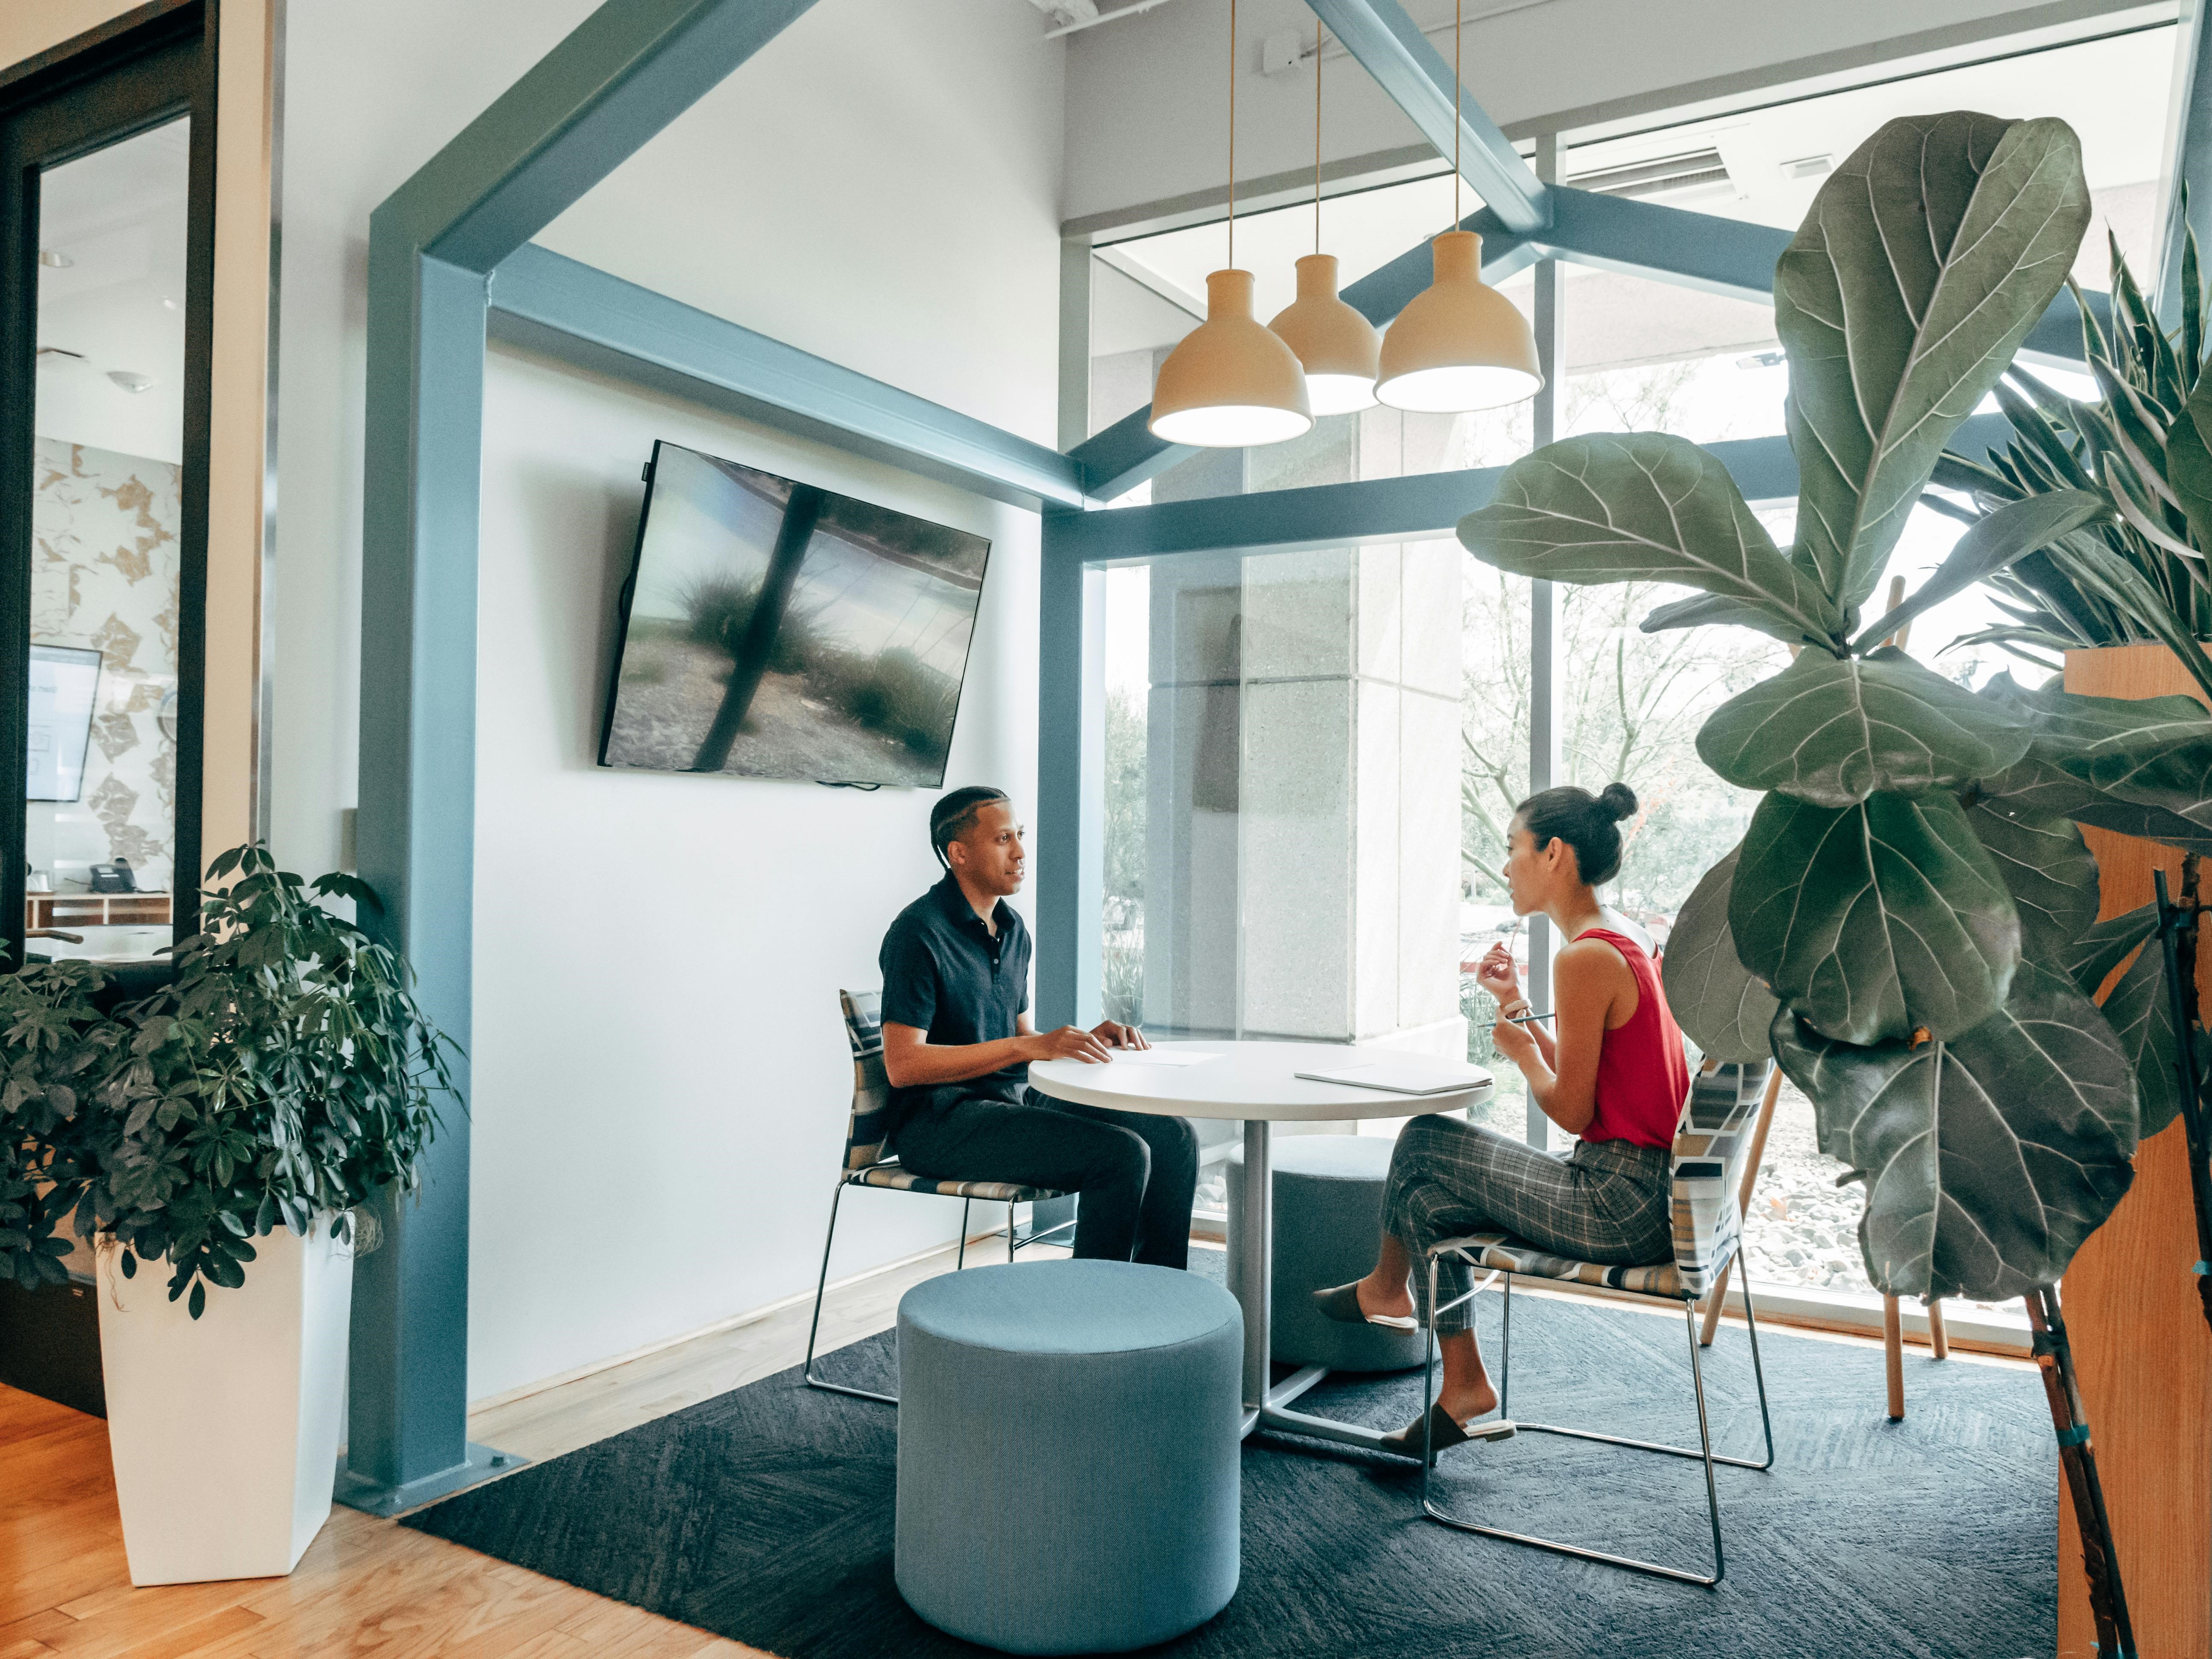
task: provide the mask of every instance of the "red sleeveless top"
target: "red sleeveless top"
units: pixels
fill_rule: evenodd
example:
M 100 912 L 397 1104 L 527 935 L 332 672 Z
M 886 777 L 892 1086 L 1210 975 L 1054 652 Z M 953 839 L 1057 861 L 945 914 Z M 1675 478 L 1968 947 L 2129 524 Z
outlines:
M 1592 927 L 1577 937 L 1602 940 L 1614 947 L 1626 962 L 1639 990 L 1638 1011 L 1623 1026 L 1603 1033 L 1595 1085 L 1595 1111 L 1580 1139 L 1590 1142 L 1617 1139 L 1647 1147 L 1671 1147 L 1681 1108 L 1689 1092 L 1689 1079 L 1684 1042 L 1650 959 L 1636 942 L 1621 933 Z

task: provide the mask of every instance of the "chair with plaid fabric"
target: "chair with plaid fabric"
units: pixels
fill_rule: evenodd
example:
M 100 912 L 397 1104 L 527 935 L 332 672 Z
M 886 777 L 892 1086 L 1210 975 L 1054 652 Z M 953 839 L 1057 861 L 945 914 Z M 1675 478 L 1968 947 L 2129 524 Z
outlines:
M 897 1397 L 820 1379 L 813 1372 L 817 1340 L 840 1201 L 848 1187 L 865 1187 L 963 1199 L 963 1218 L 956 1270 L 963 1266 L 969 1213 L 974 1201 L 1004 1202 L 1007 1207 L 1007 1259 L 1013 1261 L 1017 1249 L 1073 1225 L 1071 1222 L 1018 1237 L 1015 1226 L 1015 1205 L 1046 1201 L 1066 1195 L 1055 1189 L 988 1181 L 932 1180 L 902 1169 L 895 1156 L 887 1155 L 889 1085 L 884 1062 L 879 992 L 839 993 L 854 1062 L 854 1083 L 843 1163 L 835 1191 L 803 1373 L 805 1382 L 816 1389 L 896 1405 Z
M 1740 1261 L 1735 1273 L 1741 1290 L 1765 1443 L 1765 1457 L 1758 1462 L 1715 1455 L 1701 1371 L 1697 1301 L 1715 1285 L 1741 1242 L 1736 1178 L 1771 1064 L 1711 1063 L 1693 1079 L 1674 1141 L 1672 1171 L 1673 1255 L 1662 1263 L 1623 1266 L 1596 1264 L 1551 1255 L 1508 1234 L 1492 1232 L 1442 1241 L 1428 1249 L 1431 1308 L 1436 1308 L 1437 1262 L 1447 1255 L 1504 1278 L 1498 1380 L 1501 1418 L 1505 1416 L 1510 1389 L 1510 1296 L 1515 1276 L 1588 1285 L 1640 1298 L 1678 1304 L 1684 1310 L 1701 1443 L 1696 1449 L 1545 1424 L 1517 1421 L 1517 1430 L 1564 1436 L 1703 1461 L 1711 1526 L 1714 1570 L 1708 1575 L 1475 1523 L 1440 1508 L 1429 1494 L 1428 1459 L 1423 1459 L 1422 1504 L 1428 1517 L 1462 1530 L 1687 1583 L 1716 1586 L 1725 1571 L 1714 1467 L 1719 1464 L 1764 1472 L 1771 1468 L 1775 1454 L 1750 1285 Z M 1421 1422 L 1428 1422 L 1436 1349 L 1431 1331 Z

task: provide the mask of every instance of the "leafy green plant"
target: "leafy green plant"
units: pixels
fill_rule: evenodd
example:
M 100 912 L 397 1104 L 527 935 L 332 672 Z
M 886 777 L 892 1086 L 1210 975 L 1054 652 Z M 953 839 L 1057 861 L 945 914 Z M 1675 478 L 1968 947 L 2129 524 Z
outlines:
M 1644 618 L 1646 631 L 1723 621 L 1758 629 L 1796 648 L 1790 666 L 1723 703 L 1698 733 L 1698 753 L 1728 782 L 1765 792 L 1741 844 L 1708 873 L 1676 921 L 1665 975 L 1677 1018 L 1710 1055 L 1748 1060 L 1772 1053 L 1814 1103 L 1822 1144 L 1865 1184 L 1862 1249 L 1871 1281 L 1891 1294 L 2000 1299 L 2051 1285 L 2128 1188 L 2136 1139 L 2171 1116 L 2170 1034 L 2160 1036 L 2154 953 L 2142 952 L 2104 1011 L 2090 998 L 2151 931 L 2148 913 L 2097 924 L 2096 867 L 2075 824 L 2088 822 L 2196 848 L 2212 847 L 2212 720 L 2191 699 L 2119 702 L 2019 687 L 2007 676 L 1975 695 L 1883 642 L 1915 614 L 2072 536 L 2093 551 L 2118 513 L 2104 490 L 2060 487 L 1995 500 L 1917 593 L 1876 621 L 1861 616 L 1950 435 L 1990 389 L 2058 289 L 2090 216 L 2076 137 L 2062 122 L 1958 114 L 1891 121 L 1832 175 L 1776 270 L 1776 317 L 1791 368 L 1788 426 L 1802 480 L 1795 546 L 1778 549 L 1716 459 L 1665 434 L 1590 434 L 1549 446 L 1509 468 L 1492 505 L 1463 520 L 1459 534 L 1476 556 L 1520 574 L 1572 582 L 1670 581 L 1702 590 Z
M 2069 398 L 2017 364 L 1993 388 L 2017 436 L 1985 466 L 1948 456 L 1937 468 L 1936 482 L 1967 489 L 1983 515 L 2032 497 L 2082 491 L 2100 499 L 2108 513 L 1988 577 L 2008 621 L 1954 643 L 1996 642 L 2031 661 L 2055 667 L 2050 651 L 2156 641 L 2170 646 L 2210 694 L 2212 666 L 2191 644 L 2212 634 L 2212 587 L 2204 559 L 2212 548 L 2212 386 L 2202 374 L 2209 353 L 2197 248 L 2192 232 L 2183 243 L 2179 333 L 2162 328 L 2114 241 L 2112 246 L 2112 327 L 2083 303 L 2084 358 L 2102 396 L 2094 403 Z
M 167 1261 L 171 1300 L 187 1295 L 193 1318 L 204 1310 L 206 1284 L 235 1289 L 256 1253 L 252 1242 L 281 1224 L 303 1235 L 319 1216 L 342 1217 L 390 1184 L 413 1190 L 439 1096 L 452 1091 L 445 1040 L 413 999 L 405 963 L 356 925 L 315 902 L 330 896 L 374 908 L 375 894 L 356 878 L 332 873 L 306 885 L 256 844 L 228 851 L 213 863 L 201 908 L 205 931 L 176 948 L 174 981 L 137 1002 L 113 1007 L 109 974 L 90 963 L 33 963 L 0 984 L 0 1276 L 31 1285 L 63 1279 L 64 1222 L 85 1239 L 110 1235 L 121 1245 L 120 1270 L 132 1277 L 141 1260 Z

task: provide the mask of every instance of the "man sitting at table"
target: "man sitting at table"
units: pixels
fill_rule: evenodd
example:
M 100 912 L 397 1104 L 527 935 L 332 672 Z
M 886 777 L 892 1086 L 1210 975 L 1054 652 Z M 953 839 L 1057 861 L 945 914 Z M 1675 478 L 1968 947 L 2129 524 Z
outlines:
M 971 786 L 948 793 L 933 809 L 930 837 L 945 877 L 894 920 L 880 951 L 884 1060 L 890 1084 L 890 1141 L 904 1167 L 928 1179 L 1006 1182 L 1080 1194 L 1073 1255 L 1186 1268 L 1198 1152 L 1194 1132 L 1183 1118 L 1121 1111 L 1057 1100 L 1026 1085 L 1029 1061 L 1072 1058 L 1107 1064 L 1114 1050 L 1146 1048 L 1139 1030 L 1107 1020 L 1091 1031 L 1072 1025 L 1039 1035 L 1027 1018 L 1030 938 L 1023 919 L 1003 901 L 1021 888 L 1024 872 L 1023 832 L 1002 790 Z

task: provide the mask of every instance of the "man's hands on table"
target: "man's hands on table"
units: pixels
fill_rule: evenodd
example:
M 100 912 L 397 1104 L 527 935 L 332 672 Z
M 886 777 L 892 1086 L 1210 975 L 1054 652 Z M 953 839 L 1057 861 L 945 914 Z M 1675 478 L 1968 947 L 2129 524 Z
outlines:
M 1033 1060 L 1074 1059 L 1088 1063 L 1110 1062 L 1113 1049 L 1143 1050 L 1150 1046 L 1140 1030 L 1133 1026 L 1106 1021 L 1090 1030 L 1069 1024 L 1031 1037 L 1035 1050 L 1030 1057 Z

